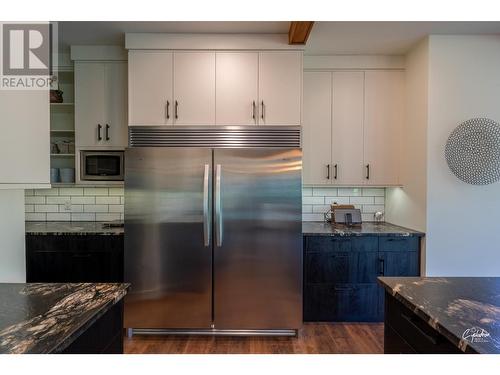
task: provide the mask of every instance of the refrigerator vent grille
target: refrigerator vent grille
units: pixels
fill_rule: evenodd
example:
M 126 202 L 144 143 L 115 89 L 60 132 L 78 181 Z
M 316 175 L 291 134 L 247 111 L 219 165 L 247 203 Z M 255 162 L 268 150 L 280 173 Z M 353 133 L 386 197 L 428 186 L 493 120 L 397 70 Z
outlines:
M 270 127 L 266 126 L 238 127 L 218 127 L 214 126 L 192 127 L 142 126 L 131 126 L 129 129 L 129 147 L 196 147 L 219 148 L 274 148 L 278 147 L 289 148 L 299 148 L 301 136 L 300 126 L 288 126 Z

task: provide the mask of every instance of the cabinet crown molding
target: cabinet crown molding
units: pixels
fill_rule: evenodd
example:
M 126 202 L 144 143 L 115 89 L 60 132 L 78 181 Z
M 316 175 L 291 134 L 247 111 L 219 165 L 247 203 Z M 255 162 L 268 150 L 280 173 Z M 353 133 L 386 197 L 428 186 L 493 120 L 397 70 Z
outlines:
M 72 45 L 70 54 L 71 60 L 80 61 L 127 61 L 128 59 L 127 51 L 121 46 L 107 45 L 92 46 L 86 45 Z
M 173 50 L 299 50 L 303 50 L 305 46 L 299 45 L 288 45 L 288 34 L 205 34 L 183 33 L 125 33 L 125 49 L 132 49 Z

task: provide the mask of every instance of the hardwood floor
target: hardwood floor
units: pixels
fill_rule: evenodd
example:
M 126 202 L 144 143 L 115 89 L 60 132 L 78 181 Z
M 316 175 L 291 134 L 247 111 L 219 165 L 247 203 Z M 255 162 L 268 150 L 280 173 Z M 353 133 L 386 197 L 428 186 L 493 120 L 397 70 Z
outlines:
M 177 336 L 136 336 L 124 339 L 124 351 L 128 354 L 317 354 L 321 353 L 342 354 L 383 354 L 383 323 L 305 323 L 299 333 L 298 337 L 247 337 Z

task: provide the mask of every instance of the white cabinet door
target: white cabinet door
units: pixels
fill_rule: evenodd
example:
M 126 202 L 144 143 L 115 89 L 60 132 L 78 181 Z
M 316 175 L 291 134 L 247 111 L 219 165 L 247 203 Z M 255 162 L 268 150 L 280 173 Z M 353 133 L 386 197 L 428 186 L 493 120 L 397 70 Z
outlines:
M 253 125 L 257 124 L 258 88 L 258 52 L 216 52 L 216 121 L 217 125 Z
M 399 161 L 400 156 L 399 149 L 400 131 L 404 114 L 404 76 L 402 71 L 366 71 L 365 76 L 364 149 L 365 165 L 366 183 L 372 185 L 395 185 L 399 183 L 398 177 L 399 173 Z
M 215 125 L 215 52 L 174 52 L 174 125 Z
M 261 52 L 259 55 L 259 108 L 260 112 L 259 123 L 265 125 L 301 125 L 301 104 L 302 82 L 302 52 L 292 51 L 277 51 L 275 52 Z
M 75 141 L 77 147 L 98 147 L 105 146 L 105 123 L 106 119 L 105 108 L 106 104 L 105 81 L 105 64 L 94 62 L 75 62 Z
M 303 184 L 328 184 L 332 182 L 331 155 L 331 142 L 332 138 L 331 125 L 331 109 L 332 101 L 331 94 L 332 90 L 331 81 L 332 73 L 326 72 L 304 72 L 304 104 L 303 137 L 302 143 L 303 151 Z
M 363 164 L 363 116 L 364 94 L 364 72 L 333 72 L 333 86 L 332 151 L 332 167 L 333 183 L 345 185 L 359 185 L 364 183 Z
M 123 62 L 110 62 L 105 64 L 105 69 L 106 115 L 105 134 L 106 146 L 121 148 L 126 147 L 128 143 L 127 108 L 127 63 Z
M 158 51 L 129 51 L 128 75 L 129 81 L 129 125 L 137 126 L 144 125 L 164 125 L 173 123 L 173 108 L 172 83 L 173 71 L 172 52 Z

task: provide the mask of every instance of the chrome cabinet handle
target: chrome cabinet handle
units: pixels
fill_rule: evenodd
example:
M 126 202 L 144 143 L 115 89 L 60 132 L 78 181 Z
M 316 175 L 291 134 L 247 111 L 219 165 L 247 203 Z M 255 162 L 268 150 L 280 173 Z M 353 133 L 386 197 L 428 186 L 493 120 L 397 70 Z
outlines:
M 203 198 L 203 220 L 204 242 L 204 246 L 208 248 L 210 241 L 209 215 L 209 165 L 205 163 L 204 170 L 204 175 Z
M 106 124 L 105 140 L 108 141 L 110 140 L 109 134 L 109 130 L 110 128 L 109 124 Z
M 256 104 L 254 100 L 252 103 L 252 118 L 255 122 L 256 118 Z
M 166 113 L 166 118 L 167 120 L 170 119 L 169 106 L 170 108 L 170 103 L 167 99 L 165 111 Z
M 102 127 L 99 123 L 97 128 L 98 132 L 98 137 L 97 135 L 98 141 L 100 141 L 102 140 L 101 131 Z
M 216 229 L 216 245 L 221 248 L 223 237 L 223 228 L 221 206 L 221 165 L 217 163 L 216 167 L 215 196 L 215 217 L 216 223 L 215 221 Z
M 334 179 L 336 180 L 338 176 L 338 166 L 336 163 L 334 166 Z
M 366 166 L 366 179 L 369 180 L 370 178 L 370 166 L 368 163 Z
M 265 116 L 265 105 L 263 99 L 261 102 L 261 119 L 264 120 Z
M 176 99 L 175 103 L 174 114 L 175 119 L 178 119 L 178 102 Z

